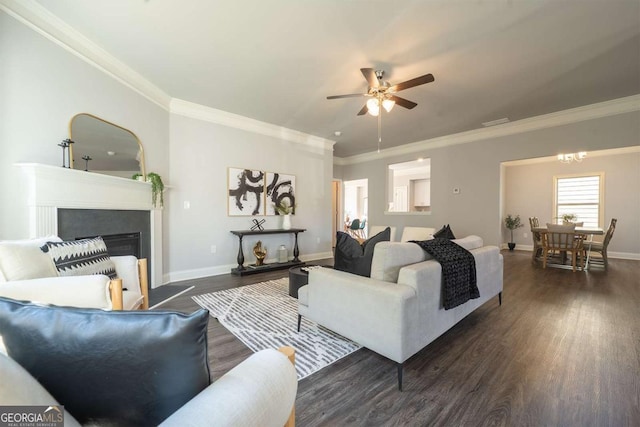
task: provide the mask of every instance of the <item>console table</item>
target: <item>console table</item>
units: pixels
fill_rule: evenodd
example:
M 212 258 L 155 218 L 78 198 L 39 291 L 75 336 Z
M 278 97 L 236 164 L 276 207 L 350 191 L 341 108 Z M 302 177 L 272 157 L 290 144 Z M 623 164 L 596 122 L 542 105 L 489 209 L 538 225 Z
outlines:
M 305 229 L 294 228 L 287 230 L 282 229 L 250 230 L 235 230 L 230 232 L 238 237 L 239 241 L 239 248 L 237 257 L 238 267 L 231 269 L 231 274 L 239 276 L 254 274 L 262 272 L 288 268 L 304 264 L 299 258 L 298 238 L 298 234 L 307 230 Z M 242 244 L 243 237 L 249 235 L 266 235 L 268 234 L 294 234 L 295 238 L 293 253 L 293 260 L 282 263 L 265 264 L 261 266 L 254 266 L 244 267 L 244 261 L 245 261 Z

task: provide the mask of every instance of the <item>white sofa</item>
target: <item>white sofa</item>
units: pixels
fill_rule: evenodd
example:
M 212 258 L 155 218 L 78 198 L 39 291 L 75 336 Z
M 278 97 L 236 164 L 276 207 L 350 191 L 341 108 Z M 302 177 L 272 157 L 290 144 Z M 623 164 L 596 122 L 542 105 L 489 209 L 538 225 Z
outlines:
M 441 288 L 441 265 L 415 243 L 380 242 L 375 246 L 370 278 L 327 268 L 310 270 L 308 285 L 299 289 L 298 330 L 302 315 L 398 363 L 398 386 L 402 391 L 402 368 L 405 361 L 445 332 L 470 313 L 493 297 L 498 296 L 500 305 L 503 286 L 503 258 L 497 246 L 484 246 L 481 238 L 475 235 L 453 241 L 472 253 L 475 258 L 478 288 L 481 296 L 447 311 L 442 307 Z
M 48 241 L 62 241 L 56 236 L 48 236 L 43 238 L 14 241 L 0 241 L 0 296 L 21 300 L 40 302 L 55 305 L 112 310 L 148 309 L 148 287 L 146 259 L 138 259 L 132 256 L 111 256 L 119 279 L 111 280 L 106 275 L 92 275 L 59 277 L 51 257 L 39 249 Z
M 407 242 L 413 240 L 420 241 L 433 239 L 433 235 L 436 231 L 435 228 L 425 227 L 404 227 L 400 242 Z
M 161 426 L 244 426 L 254 425 L 282 427 L 291 415 L 297 391 L 297 378 L 295 369 L 286 356 L 275 350 L 270 349 L 255 353 L 201 392 L 163 422 Z M 13 360 L 0 353 L 0 405 L 56 405 L 57 401 L 29 373 Z M 65 426 L 80 426 L 73 416 L 65 411 Z

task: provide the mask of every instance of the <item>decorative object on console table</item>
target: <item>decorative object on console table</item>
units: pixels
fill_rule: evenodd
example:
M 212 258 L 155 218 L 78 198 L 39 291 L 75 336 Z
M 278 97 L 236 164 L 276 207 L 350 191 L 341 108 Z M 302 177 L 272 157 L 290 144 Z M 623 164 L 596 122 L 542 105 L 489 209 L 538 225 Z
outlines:
M 278 215 L 295 214 L 296 207 L 295 192 L 295 176 L 277 173 L 266 172 L 266 177 L 266 204 L 267 215 Z
M 295 205 L 290 205 L 290 199 L 284 198 L 275 204 L 274 207 L 277 214 L 283 216 L 282 229 L 287 230 L 291 229 L 291 215 L 295 210 Z
M 288 251 L 285 245 L 280 245 L 280 246 L 278 250 L 278 262 L 280 263 L 284 263 L 288 261 Z
M 239 246 L 237 258 L 238 266 L 231 270 L 231 274 L 241 276 L 261 272 L 287 268 L 303 264 L 305 263 L 299 260 L 298 234 L 307 230 L 305 229 L 292 228 L 291 230 L 269 229 L 260 231 L 256 230 L 233 230 L 229 232 L 239 237 Z M 282 263 L 267 264 L 260 266 L 253 266 L 250 268 L 245 268 L 244 263 L 245 259 L 242 245 L 244 236 L 249 235 L 265 235 L 268 234 L 294 234 L 293 260 Z
M 265 219 L 257 220 L 258 219 L 254 219 L 252 220 L 254 224 L 251 228 L 252 231 L 256 230 L 263 231 L 264 229 L 265 228 L 261 225 L 267 221 Z
M 510 241 L 508 244 L 509 251 L 513 251 L 516 245 L 513 240 L 513 230 L 525 226 L 521 222 L 519 215 L 517 215 L 514 217 L 510 214 L 508 214 L 504 221 L 505 223 L 505 227 L 510 230 Z
M 228 216 L 249 216 L 264 215 L 264 207 L 262 202 L 264 190 L 264 171 L 245 169 L 228 167 Z
M 262 247 L 262 242 L 259 240 L 253 248 L 253 252 L 255 257 L 256 257 L 256 261 L 255 266 L 263 266 L 264 264 L 264 260 L 266 256 L 267 252 L 266 247 Z

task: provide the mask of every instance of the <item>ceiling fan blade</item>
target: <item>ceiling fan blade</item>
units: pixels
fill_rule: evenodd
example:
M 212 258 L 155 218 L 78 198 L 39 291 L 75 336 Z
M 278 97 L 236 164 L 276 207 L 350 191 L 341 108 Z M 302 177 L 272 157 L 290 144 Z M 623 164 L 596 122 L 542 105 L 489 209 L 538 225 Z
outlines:
M 432 82 L 435 80 L 433 74 L 428 74 L 391 86 L 389 89 L 390 92 L 396 92 L 420 85 Z
M 359 116 L 364 115 L 368 112 L 368 108 L 366 104 L 365 104 L 361 110 L 359 111 L 357 115 Z
M 408 109 L 412 109 L 417 106 L 417 103 L 408 100 L 394 95 L 390 95 L 389 98 L 396 102 L 396 104 Z
M 379 86 L 379 82 L 376 76 L 375 70 L 371 68 L 361 68 L 360 70 L 367 81 L 370 87 L 374 87 L 375 88 Z
M 368 96 L 368 94 L 364 94 L 360 93 L 361 94 L 349 94 L 341 95 L 327 96 L 327 99 L 333 99 L 348 98 L 359 97 Z

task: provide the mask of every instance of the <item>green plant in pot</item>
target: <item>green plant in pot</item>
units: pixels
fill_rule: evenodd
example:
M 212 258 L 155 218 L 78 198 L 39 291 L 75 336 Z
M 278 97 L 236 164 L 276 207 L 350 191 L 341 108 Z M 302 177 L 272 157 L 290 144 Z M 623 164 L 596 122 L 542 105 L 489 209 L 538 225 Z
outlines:
M 577 216 L 576 215 L 572 213 L 567 213 L 569 214 L 564 214 L 556 218 L 558 219 L 562 219 L 562 223 L 565 224 L 569 224 L 574 222 L 577 220 Z
M 513 251 L 516 245 L 513 239 L 513 232 L 515 229 L 525 226 L 521 222 L 519 215 L 515 215 L 515 217 L 510 214 L 508 214 L 504 221 L 506 228 L 510 230 L 510 241 L 508 244 L 509 251 Z
M 146 180 L 147 182 L 151 183 L 152 189 L 152 203 L 154 207 L 158 207 L 158 200 L 159 202 L 159 206 L 163 207 L 164 203 L 163 194 L 164 188 L 164 184 L 162 180 L 161 176 L 153 172 L 147 173 Z M 140 180 L 144 175 L 137 173 L 132 176 L 132 179 Z

